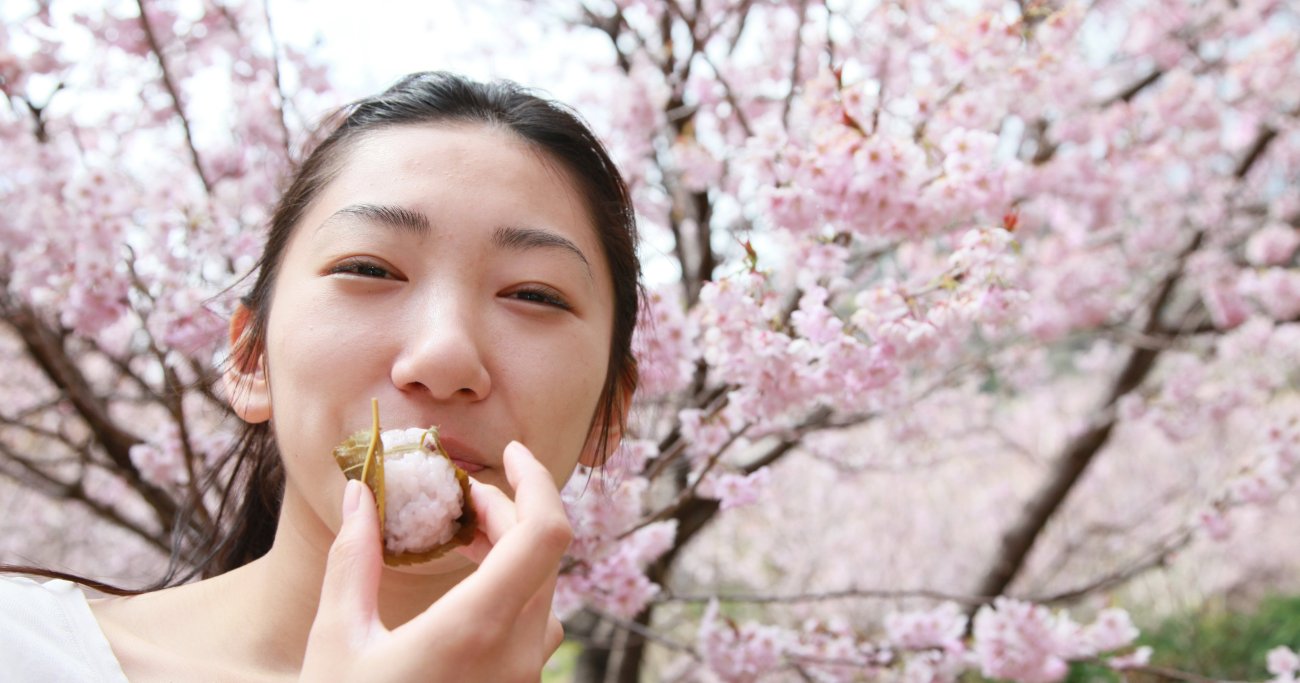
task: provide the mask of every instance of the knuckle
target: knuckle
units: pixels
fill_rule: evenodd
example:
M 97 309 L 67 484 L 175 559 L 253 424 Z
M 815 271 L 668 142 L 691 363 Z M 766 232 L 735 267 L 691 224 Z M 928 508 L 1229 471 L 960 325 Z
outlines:
M 536 683 L 540 680 L 541 666 L 535 666 L 525 663 L 518 663 L 513 666 L 505 679 L 513 683 Z
M 489 653 L 500 652 L 504 646 L 508 645 L 510 640 L 507 629 L 503 624 L 497 623 L 493 620 L 487 620 L 474 628 L 466 630 L 462 636 L 461 647 L 467 652 Z
M 549 549 L 555 550 L 561 553 L 567 549 L 573 540 L 574 533 L 568 520 L 562 515 L 555 515 L 545 519 L 537 520 L 535 524 L 535 536 L 540 544 Z
M 565 631 L 563 625 L 557 620 L 553 616 L 548 626 L 545 644 L 545 651 L 548 657 L 556 652 L 564 642 L 565 638 Z

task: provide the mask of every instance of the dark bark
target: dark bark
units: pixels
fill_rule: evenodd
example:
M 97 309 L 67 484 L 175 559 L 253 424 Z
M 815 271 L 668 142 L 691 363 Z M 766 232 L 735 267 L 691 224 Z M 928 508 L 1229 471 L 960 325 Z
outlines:
M 1154 367 L 1161 350 L 1154 348 L 1133 348 L 1110 388 L 1093 425 L 1067 443 L 1044 484 L 1025 506 L 1015 524 L 1003 535 L 1000 551 L 974 591 L 977 595 L 995 596 L 1004 594 L 1023 568 L 1028 557 L 1049 522 L 1061 508 L 1077 483 L 1108 441 L 1116 422 L 1113 407 L 1120 398 L 1139 387 Z M 1161 320 L 1182 274 L 1187 259 L 1202 243 L 1204 233 L 1198 231 L 1179 257 L 1173 270 L 1162 282 L 1147 311 L 1143 333 L 1150 335 L 1158 333 L 1163 327 Z
M 46 324 L 33 309 L 6 296 L 0 302 L 0 316 L 22 340 L 27 355 L 63 397 L 70 402 L 105 454 L 119 472 L 154 510 L 165 536 L 171 532 L 178 507 L 175 501 L 164 491 L 142 479 L 129 454 L 131 447 L 142 442 L 140 438 L 120 427 L 109 415 L 108 406 L 96 392 L 74 361 L 67 354 L 63 336 Z
M 720 509 L 718 501 L 695 498 L 683 505 L 672 518 L 678 521 L 677 540 L 671 549 L 647 570 L 647 576 L 658 585 L 667 585 L 672 567 L 676 558 L 694 536 L 704 529 Z M 623 647 L 612 653 L 618 657 L 617 676 L 613 679 L 619 683 L 638 683 L 644 661 L 646 640 L 635 633 L 625 633 Z M 635 617 L 635 622 L 647 628 L 652 624 L 654 603 Z
M 976 594 L 990 596 L 1002 595 L 1019 574 L 1035 544 L 1050 520 L 1061 507 L 1071 491 L 1108 441 L 1115 424 L 1113 407 L 1119 398 L 1140 386 L 1155 364 L 1161 350 L 1152 348 L 1134 348 L 1112 386 L 1094 424 L 1067 444 L 1047 480 L 1025 507 L 1017 521 L 1003 536 L 999 553 L 977 586 Z M 1178 336 L 1188 332 L 1179 328 L 1168 330 L 1162 320 L 1173 292 L 1182 275 L 1187 258 L 1201 246 L 1205 232 L 1198 229 L 1191 242 L 1180 255 L 1174 268 L 1162 283 L 1152 300 L 1143 329 L 1143 337 Z M 1233 177 L 1241 181 L 1262 158 L 1277 135 L 1274 128 L 1263 127 L 1234 170 Z M 1143 86 L 1153 84 L 1159 75 L 1156 71 Z

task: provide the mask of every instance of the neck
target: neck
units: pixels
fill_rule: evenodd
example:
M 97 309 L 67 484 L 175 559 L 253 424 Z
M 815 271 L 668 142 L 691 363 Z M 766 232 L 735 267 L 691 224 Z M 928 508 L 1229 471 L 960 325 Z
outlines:
M 97 608 L 102 623 L 111 630 L 115 622 L 128 634 L 150 644 L 152 650 L 183 661 L 216 661 L 250 679 L 296 677 L 305 655 L 308 636 L 317 611 L 329 549 L 335 534 L 291 489 L 286 492 L 274 544 L 266 555 L 243 567 L 203 581 L 123 601 L 106 601 Z M 418 574 L 384 567 L 377 601 L 381 622 L 392 630 L 415 617 L 471 573 L 475 566 L 455 554 L 420 567 Z

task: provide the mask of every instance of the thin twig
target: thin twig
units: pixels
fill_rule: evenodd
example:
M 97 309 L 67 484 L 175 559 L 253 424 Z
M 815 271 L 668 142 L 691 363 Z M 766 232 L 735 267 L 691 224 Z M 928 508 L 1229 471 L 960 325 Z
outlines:
M 611 615 L 601 610 L 588 606 L 586 610 L 615 627 L 659 644 L 671 650 L 685 654 L 698 661 L 699 656 L 692 647 L 674 640 L 650 628 L 635 622 Z
M 212 194 L 212 188 L 204 170 L 193 136 L 189 121 L 184 111 L 178 89 L 172 79 L 165 56 L 148 19 L 144 0 L 135 0 L 139 11 L 139 22 L 146 36 L 148 42 L 159 63 L 161 74 L 161 79 L 172 100 L 174 110 L 178 116 L 183 127 L 186 142 L 197 174 L 207 194 Z
M 170 549 L 162 539 L 164 535 L 154 534 L 121 515 L 116 509 L 90 498 L 80 480 L 71 483 L 63 482 L 43 471 L 35 464 L 25 459 L 4 444 L 0 442 L 0 453 L 3 453 L 8 461 L 18 464 L 27 473 L 28 478 L 21 477 L 0 467 L 0 475 L 5 477 L 23 486 L 30 487 L 46 497 L 56 501 L 73 500 L 83 505 L 99 517 L 139 537 L 162 552 L 167 553 Z
M 1028 598 L 1034 602 L 1048 604 L 1072 601 L 1101 590 L 1121 585 L 1150 570 L 1164 566 L 1168 561 L 1171 554 L 1184 547 L 1196 536 L 1192 529 L 1186 529 L 1145 558 L 1119 570 L 1070 589 L 1050 594 Z
M 798 11 L 799 19 L 794 35 L 795 41 L 790 72 L 790 88 L 784 100 L 781 120 L 783 127 L 788 126 L 788 120 L 794 97 L 797 91 L 799 79 L 799 66 L 802 44 L 802 30 L 806 22 L 808 0 L 800 0 Z
M 292 152 L 290 144 L 291 136 L 285 116 L 286 103 L 290 100 L 283 90 L 280 65 L 280 44 L 274 31 L 269 4 L 269 0 L 263 0 L 262 5 L 266 29 L 271 45 L 271 69 L 273 80 L 279 99 L 277 110 L 277 120 L 280 126 L 283 138 L 283 145 L 286 160 L 292 158 Z
M 699 55 L 712 70 L 719 83 L 723 88 L 725 98 L 730 105 L 736 116 L 737 121 L 747 137 L 754 137 L 754 133 L 747 117 L 742 109 L 733 89 L 718 67 L 711 59 L 705 51 L 700 51 Z
M 921 598 L 938 601 L 948 601 L 977 606 L 992 602 L 996 596 L 983 596 L 962 594 L 926 589 L 842 589 L 820 592 L 798 593 L 782 595 L 733 593 L 724 593 L 704 595 L 663 595 L 655 598 L 656 603 L 683 603 L 700 604 L 716 600 L 722 603 L 776 604 L 818 603 L 845 600 L 897 600 Z

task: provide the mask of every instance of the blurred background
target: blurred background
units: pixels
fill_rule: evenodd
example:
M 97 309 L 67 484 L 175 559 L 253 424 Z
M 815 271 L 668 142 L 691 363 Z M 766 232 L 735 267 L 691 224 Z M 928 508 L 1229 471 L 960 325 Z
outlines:
M 649 295 L 636 345 L 643 375 L 629 439 L 604 472 L 580 473 L 566 494 L 579 536 L 556 600 L 570 636 L 548 673 L 555 681 L 1038 678 L 991 655 L 996 643 L 1027 643 L 1070 664 L 1059 676 L 1120 680 L 1114 660 L 1150 646 L 1150 660 L 1122 675 L 1155 679 L 1276 679 L 1265 653 L 1300 646 L 1300 510 L 1294 492 L 1300 449 L 1297 394 L 1300 303 L 1300 12 L 1294 3 L 1264 0 L 1163 2 L 698 0 L 325 4 L 286 0 L 142 0 L 115 4 L 7 1 L 0 10 L 0 282 L 0 354 L 0 562 L 33 564 L 137 588 L 190 561 L 220 520 L 221 472 L 236 429 L 218 382 L 228 312 L 256 258 L 277 190 L 324 114 L 413 70 L 439 69 L 522 82 L 577 108 L 605 140 L 635 193 Z M 1109 608 L 1122 608 L 1142 634 L 1104 641 L 1092 625 Z M 998 596 L 1045 607 L 1017 618 Z

